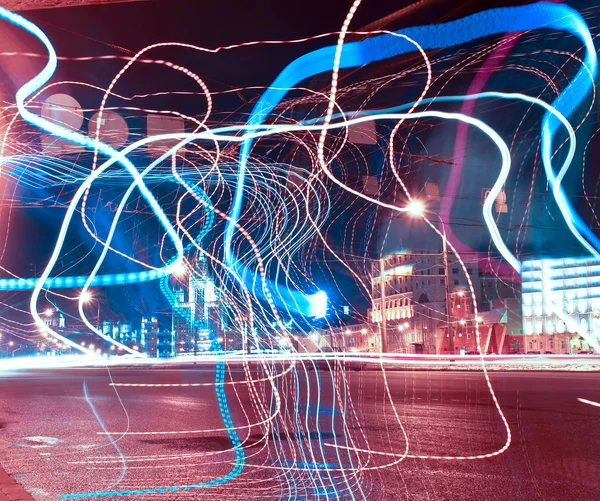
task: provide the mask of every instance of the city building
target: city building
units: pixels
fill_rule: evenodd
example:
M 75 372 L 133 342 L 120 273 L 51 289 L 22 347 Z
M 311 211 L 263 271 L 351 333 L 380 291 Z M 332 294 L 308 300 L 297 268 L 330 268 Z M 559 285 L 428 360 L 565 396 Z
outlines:
M 43 315 L 43 319 L 45 326 L 55 331 L 62 330 L 66 328 L 65 318 L 63 314 L 56 305 L 52 308 L 48 308 Z
M 575 353 L 590 350 L 590 341 L 600 341 L 600 258 L 585 258 L 542 259 L 523 262 L 522 277 L 522 298 L 523 322 L 522 327 L 525 338 L 525 352 Z
M 219 301 L 218 292 L 213 279 L 210 275 L 205 257 L 201 254 L 196 259 L 195 268 L 188 278 L 187 297 L 185 289 L 179 288 L 174 291 L 176 300 L 173 306 L 172 329 L 174 340 L 174 351 L 176 355 L 193 354 L 210 350 L 211 346 L 211 336 L 221 338 L 223 330 L 222 309 Z
M 442 252 L 425 251 L 394 253 L 374 263 L 372 273 L 372 306 L 368 313 L 371 322 L 377 325 L 382 323 L 383 313 L 386 319 L 385 326 L 388 351 L 403 353 L 443 353 L 449 349 L 442 339 L 447 333 L 447 323 L 449 319 L 453 326 L 457 319 L 448 318 L 446 303 L 446 296 L 452 298 L 461 295 L 467 296 L 468 282 L 461 264 L 452 254 L 448 255 L 447 271 Z M 481 294 L 481 289 L 477 264 L 466 261 L 465 266 L 479 301 Z M 461 315 L 473 317 L 472 305 L 468 302 L 463 305 Z M 446 287 L 446 274 L 449 278 L 448 291 Z M 461 309 L 461 304 L 456 302 L 456 310 Z M 382 288 L 382 275 L 385 284 Z M 382 311 L 382 295 L 384 298 Z
M 381 335 L 379 331 L 378 326 L 370 323 L 360 323 L 315 331 L 314 339 L 310 336 L 307 338 L 303 337 L 298 339 L 296 345 L 297 350 L 302 346 L 302 351 L 311 352 L 311 345 L 315 345 L 321 350 L 339 352 L 377 352 L 381 350 Z
M 455 353 L 470 354 L 478 354 L 480 350 L 485 354 L 514 354 L 523 352 L 523 338 L 521 330 L 520 300 L 516 298 L 501 300 L 495 300 L 487 305 L 487 311 L 478 310 L 477 314 L 474 314 L 472 297 L 464 291 L 457 291 L 451 294 L 451 317 L 453 325 L 454 349 Z M 438 346 L 437 353 L 444 353 L 449 351 L 449 341 L 446 324 L 442 324 L 443 337 L 438 338 Z
M 157 317 L 142 317 L 141 321 L 140 338 L 140 347 L 142 351 L 153 357 L 157 357 L 158 340 L 159 326 Z
M 175 302 L 173 306 L 172 325 L 172 331 L 174 347 L 173 346 L 174 353 L 193 353 L 195 345 L 197 328 L 192 319 L 191 312 L 192 308 L 190 302 L 186 300 L 186 291 L 182 288 L 178 288 L 174 290 Z
M 105 319 L 102 323 L 102 333 L 107 336 L 122 344 L 132 348 L 139 348 L 139 342 L 138 331 L 132 329 L 132 324 L 129 322 L 120 320 L 116 321 Z

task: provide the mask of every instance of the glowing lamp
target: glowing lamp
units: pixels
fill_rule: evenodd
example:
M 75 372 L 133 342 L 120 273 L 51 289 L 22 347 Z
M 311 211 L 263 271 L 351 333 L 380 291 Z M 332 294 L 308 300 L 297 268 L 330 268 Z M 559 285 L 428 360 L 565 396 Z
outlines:
M 418 200 L 412 200 L 406 207 L 407 212 L 411 215 L 416 217 L 417 216 L 421 216 L 423 215 L 425 211 L 425 207 L 423 203 Z
M 326 292 L 320 291 L 308 297 L 309 303 L 309 315 L 316 319 L 323 318 L 326 316 L 328 299 Z

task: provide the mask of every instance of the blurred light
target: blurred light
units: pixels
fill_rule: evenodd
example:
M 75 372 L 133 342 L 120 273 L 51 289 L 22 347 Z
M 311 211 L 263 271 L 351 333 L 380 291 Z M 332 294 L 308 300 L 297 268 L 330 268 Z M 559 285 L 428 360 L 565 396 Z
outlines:
M 459 322 L 461 325 L 465 325 L 466 323 L 467 322 L 463 319 L 460 319 Z
M 173 274 L 177 277 L 182 277 L 186 274 L 187 270 L 185 264 L 186 263 L 182 260 L 173 265 Z
M 45 316 L 50 317 L 53 315 L 53 310 L 51 308 L 47 308 L 45 312 Z
M 411 201 L 406 207 L 406 208 L 410 215 L 415 216 L 421 216 L 425 213 L 425 208 L 424 204 L 420 201 L 415 199 L 415 200 Z
M 85 303 L 91 301 L 92 297 L 90 292 L 88 291 L 83 291 L 80 296 L 80 300 Z
M 309 310 L 309 315 L 317 319 L 326 317 L 328 299 L 327 295 L 325 291 L 320 291 L 308 297 L 310 305 Z

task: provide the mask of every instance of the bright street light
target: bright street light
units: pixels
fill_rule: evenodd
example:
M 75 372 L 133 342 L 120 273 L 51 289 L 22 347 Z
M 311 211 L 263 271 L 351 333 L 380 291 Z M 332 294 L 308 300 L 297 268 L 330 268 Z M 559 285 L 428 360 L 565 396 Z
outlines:
M 92 297 L 90 292 L 86 290 L 87 291 L 82 292 L 80 296 L 80 300 L 85 303 L 91 301 Z
M 45 316 L 50 317 L 53 315 L 53 309 L 49 308 L 45 310 Z
M 421 216 L 423 215 L 425 211 L 425 207 L 423 203 L 421 201 L 414 199 L 408 204 L 406 208 L 410 215 L 415 216 Z
M 173 274 L 178 277 L 182 277 L 186 274 L 187 270 L 184 260 L 182 260 L 173 266 Z

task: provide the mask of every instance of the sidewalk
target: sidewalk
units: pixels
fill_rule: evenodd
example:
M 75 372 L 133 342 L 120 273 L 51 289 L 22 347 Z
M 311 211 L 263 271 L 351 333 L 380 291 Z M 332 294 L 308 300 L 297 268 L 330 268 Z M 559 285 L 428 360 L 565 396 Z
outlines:
M 10 477 L 0 465 L 0 501 L 34 501 L 34 498 L 23 489 L 23 487 Z

